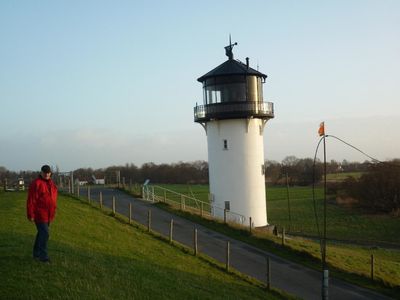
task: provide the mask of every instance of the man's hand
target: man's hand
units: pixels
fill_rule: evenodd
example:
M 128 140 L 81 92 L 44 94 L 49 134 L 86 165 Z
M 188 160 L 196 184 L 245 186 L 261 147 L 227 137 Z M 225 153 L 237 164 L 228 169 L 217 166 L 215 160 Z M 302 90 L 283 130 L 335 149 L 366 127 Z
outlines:
M 30 222 L 34 222 L 34 218 L 30 218 L 29 220 Z

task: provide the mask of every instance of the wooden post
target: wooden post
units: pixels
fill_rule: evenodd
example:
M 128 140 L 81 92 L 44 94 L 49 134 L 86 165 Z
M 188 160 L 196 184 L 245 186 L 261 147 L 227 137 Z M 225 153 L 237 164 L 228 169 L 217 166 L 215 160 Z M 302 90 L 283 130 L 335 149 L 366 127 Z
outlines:
M 173 219 L 171 218 L 170 224 L 169 239 L 170 243 L 174 242 L 173 241 Z
M 115 196 L 113 196 L 112 199 L 112 209 L 114 216 L 116 212 L 116 205 Z
M 228 240 L 226 243 L 226 271 L 229 272 L 230 260 L 230 243 Z
M 224 209 L 224 222 L 226 225 L 226 217 L 227 211 L 228 210 Z
M 282 230 L 282 246 L 285 246 L 285 227 L 283 227 Z
M 129 224 L 133 223 L 132 222 L 132 203 L 129 203 Z
M 371 254 L 371 280 L 374 281 L 374 256 L 375 255 Z
M 164 203 L 166 203 L 167 196 L 166 195 L 166 190 L 164 190 Z
M 196 257 L 198 253 L 198 249 L 197 236 L 197 229 L 198 228 L 194 227 L 194 254 Z
M 87 195 L 88 201 L 90 204 L 91 200 L 90 187 L 90 186 L 88 186 L 87 189 Z
M 147 223 L 148 227 L 147 225 L 148 229 L 148 232 L 152 231 L 151 230 L 151 211 L 149 208 L 148 213 L 148 225 Z
M 80 187 L 78 182 L 77 184 L 77 189 L 76 187 L 77 191 L 77 197 L 80 197 Z
M 181 200 L 180 207 L 182 211 L 184 210 L 183 207 L 183 203 L 184 199 L 183 201 L 183 195 L 181 195 Z
M 267 289 L 270 290 L 271 286 L 271 276 L 270 259 L 268 255 L 266 258 L 266 269 L 267 275 L 266 273 L 267 277 Z
M 101 190 L 99 194 L 99 201 L 101 210 L 103 206 L 103 201 L 102 192 Z
M 203 202 L 201 202 L 201 205 L 200 216 L 203 217 Z
M 252 233 L 252 217 L 249 217 L 249 229 L 251 235 Z

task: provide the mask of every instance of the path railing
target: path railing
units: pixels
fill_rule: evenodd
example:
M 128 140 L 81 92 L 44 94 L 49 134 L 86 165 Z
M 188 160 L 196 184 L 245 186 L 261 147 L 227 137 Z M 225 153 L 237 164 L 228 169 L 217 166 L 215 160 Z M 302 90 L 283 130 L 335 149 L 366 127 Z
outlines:
M 209 202 L 202 201 L 194 197 L 183 194 L 160 186 L 152 185 L 144 185 L 142 189 L 142 199 L 153 202 L 163 202 L 179 208 L 184 211 L 189 211 L 193 213 L 198 214 L 203 217 L 205 217 L 222 220 L 226 223 L 231 222 L 237 223 L 243 225 L 249 223 L 246 217 L 240 214 L 215 205 Z

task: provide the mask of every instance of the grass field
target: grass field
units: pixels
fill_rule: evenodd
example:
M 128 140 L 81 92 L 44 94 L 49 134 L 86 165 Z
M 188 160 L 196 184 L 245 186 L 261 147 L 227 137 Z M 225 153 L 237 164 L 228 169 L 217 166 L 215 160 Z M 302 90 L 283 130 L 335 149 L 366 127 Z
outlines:
M 339 182 L 343 181 L 349 177 L 352 177 L 356 179 L 360 178 L 363 173 L 361 172 L 341 172 L 339 173 L 335 173 L 327 174 L 327 181 L 330 182 Z
M 25 219 L 25 193 L 0 193 L 0 299 L 214 299 L 218 298 L 233 299 L 284 299 L 276 293 L 270 294 L 256 284 L 241 279 L 236 275 L 229 274 L 204 259 L 190 255 L 180 248 L 172 246 L 146 233 L 140 228 L 123 223 L 99 210 L 70 197 L 60 196 L 56 220 L 51 226 L 49 250 L 53 262 L 49 265 L 33 261 L 31 251 L 35 233 L 35 227 Z
M 338 240 L 345 240 L 355 242 L 396 244 L 400 248 L 400 219 L 398 218 L 386 215 L 365 215 L 356 210 L 351 210 L 337 205 L 333 199 L 328 200 L 327 211 L 327 232 L 328 238 Z M 267 200 L 268 218 L 269 224 L 274 224 L 280 228 L 285 227 L 286 231 L 290 233 L 294 233 L 317 237 L 318 233 L 316 219 L 314 211 L 314 204 L 312 200 L 312 191 L 310 187 L 289 187 L 290 215 L 286 187 L 274 187 L 266 188 Z M 208 202 L 208 197 L 209 189 L 208 185 L 161 185 L 160 186 L 189 196 L 193 196 L 201 201 Z M 323 188 L 317 188 L 315 192 L 318 223 L 322 229 L 323 192 Z M 174 198 L 179 202 L 179 195 L 168 194 L 168 197 Z

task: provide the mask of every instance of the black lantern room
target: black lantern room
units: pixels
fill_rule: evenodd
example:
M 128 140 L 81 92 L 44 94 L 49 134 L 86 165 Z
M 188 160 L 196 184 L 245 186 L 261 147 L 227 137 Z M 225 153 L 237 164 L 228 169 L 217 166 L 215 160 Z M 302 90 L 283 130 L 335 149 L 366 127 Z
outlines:
M 258 71 L 253 69 L 249 65 L 249 58 L 246 58 L 246 64 L 234 59 L 232 49 L 237 43 L 231 44 L 225 47 L 226 53 L 228 60 L 196 80 L 203 84 L 203 105 L 197 105 L 194 109 L 194 118 L 195 122 L 203 123 L 213 120 L 248 118 L 254 118 L 269 119 L 274 117 L 273 103 L 269 102 L 263 102 L 263 84 L 268 76 Z

